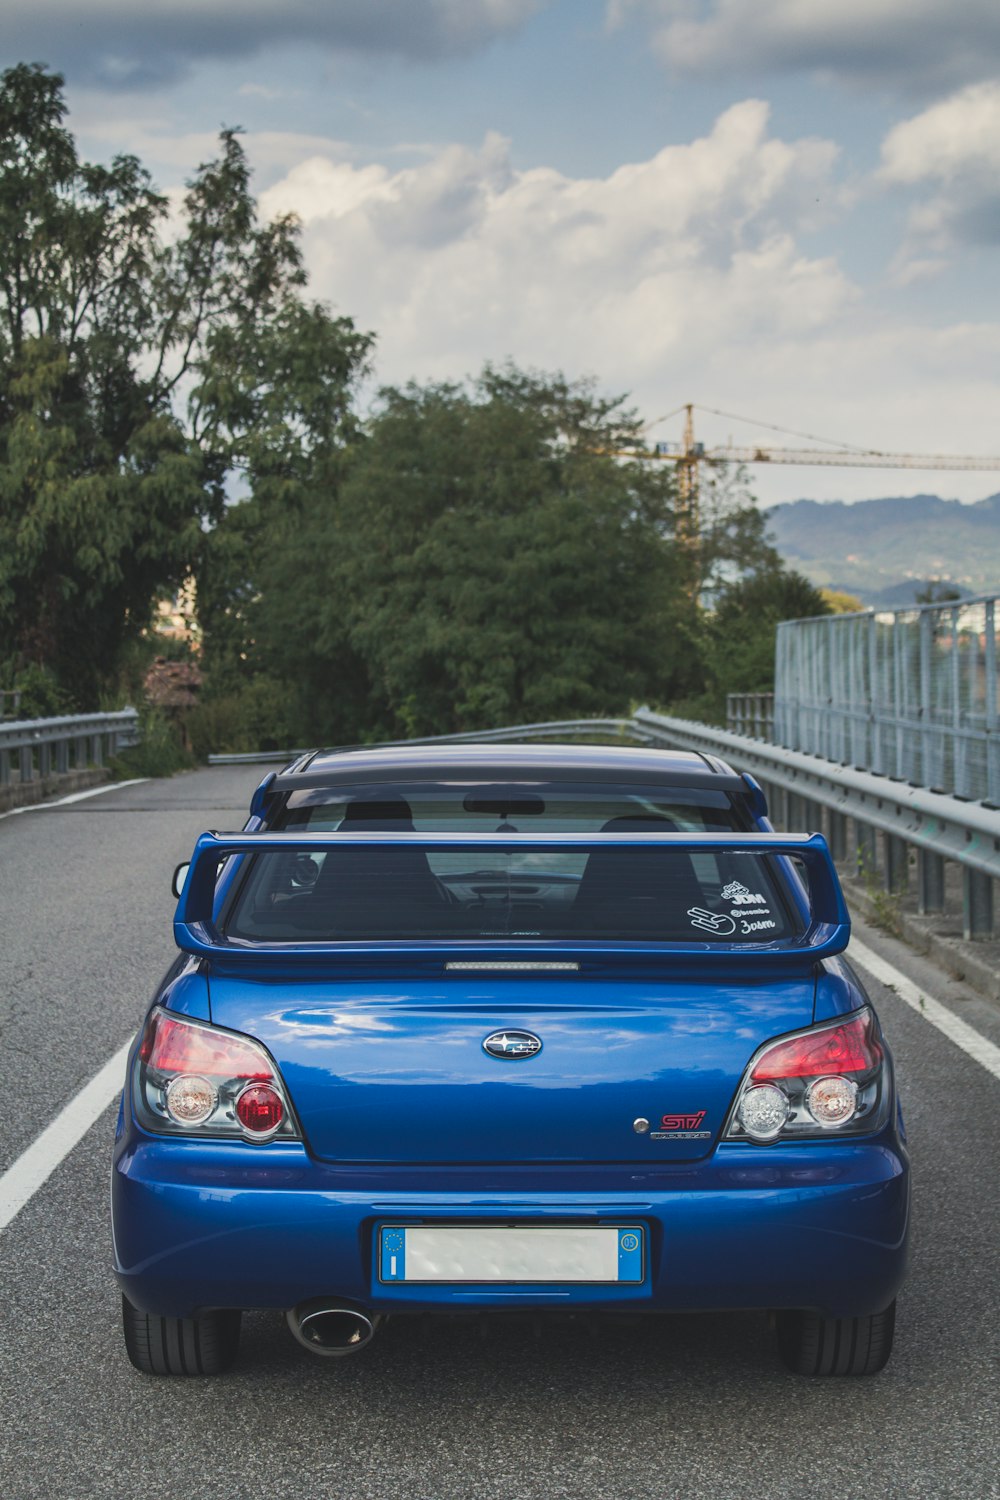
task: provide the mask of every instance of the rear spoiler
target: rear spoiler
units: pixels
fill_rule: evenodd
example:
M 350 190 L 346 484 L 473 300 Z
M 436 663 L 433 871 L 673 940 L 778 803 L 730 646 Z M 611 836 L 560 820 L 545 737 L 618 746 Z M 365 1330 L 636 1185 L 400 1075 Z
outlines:
M 763 973 L 766 967 L 798 969 L 844 950 L 850 938 L 850 920 L 834 864 L 823 835 L 645 833 L 472 835 L 441 833 L 317 833 L 283 832 L 228 834 L 209 832 L 199 837 L 175 914 L 174 935 L 180 949 L 207 958 L 243 963 L 280 958 L 284 963 L 410 959 L 455 959 L 465 956 L 491 960 L 613 958 L 616 962 L 697 961 L 699 966 Z M 648 849 L 652 844 L 692 854 L 717 852 L 789 857 L 804 868 L 808 893 L 808 927 L 795 943 L 677 943 L 621 940 L 448 938 L 266 942 L 227 938 L 216 926 L 224 890 L 218 879 L 220 865 L 231 857 L 268 852 L 310 854 L 348 846 L 407 846 L 444 852 L 544 852 L 571 847 L 587 853 L 613 844 Z

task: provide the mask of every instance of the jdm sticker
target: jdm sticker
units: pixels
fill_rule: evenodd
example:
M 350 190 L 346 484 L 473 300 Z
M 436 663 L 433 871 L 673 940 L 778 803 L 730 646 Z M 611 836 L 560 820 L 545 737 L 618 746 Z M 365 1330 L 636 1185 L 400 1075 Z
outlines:
M 744 885 L 738 881 L 734 881 L 724 887 L 721 894 L 724 901 L 730 901 L 739 907 L 744 906 L 754 906 L 763 905 L 765 901 L 764 895 L 757 893 L 753 893 Z
M 732 934 L 736 929 L 736 923 L 731 917 L 724 913 L 713 913 L 704 909 L 695 907 L 688 910 L 687 914 L 691 920 L 692 926 L 721 936 Z

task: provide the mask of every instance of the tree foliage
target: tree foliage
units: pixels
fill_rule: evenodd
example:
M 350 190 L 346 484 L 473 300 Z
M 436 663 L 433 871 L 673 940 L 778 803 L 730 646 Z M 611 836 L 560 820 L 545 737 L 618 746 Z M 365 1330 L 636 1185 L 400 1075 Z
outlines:
M 186 195 L 181 233 L 165 241 L 166 204 L 135 157 L 118 155 L 108 167 L 82 163 L 66 125 L 61 76 L 23 63 L 0 76 L 0 669 L 9 676 L 33 664 L 49 670 L 78 704 L 91 708 L 115 683 L 124 652 L 147 624 L 158 591 L 177 587 L 200 559 L 206 527 L 219 522 L 233 473 L 243 470 L 246 485 L 280 486 L 347 410 L 350 386 L 368 354 L 369 339 L 299 295 L 304 278 L 293 221 L 259 224 L 243 148 L 235 132 L 223 132 L 218 159 L 201 166 Z
M 675 538 L 675 492 L 671 467 L 621 457 L 642 442 L 637 417 L 589 383 L 490 366 L 470 385 L 429 384 L 387 389 L 366 423 L 355 416 L 357 382 L 367 370 L 373 338 L 308 297 L 296 222 L 259 220 L 240 134 L 223 130 L 217 156 L 199 167 L 175 218 L 138 160 L 123 154 L 104 167 L 81 161 L 66 123 L 61 78 L 38 65 L 18 65 L 0 76 L 0 677 L 42 685 L 46 702 L 93 709 L 138 662 L 155 599 L 195 574 L 208 690 L 191 728 L 200 749 L 447 732 L 519 720 L 621 714 L 631 703 L 768 686 L 776 620 L 824 608 L 811 586 L 784 571 L 740 474 L 717 471 L 703 487 L 699 555 Z
M 832 612 L 822 594 L 803 575 L 782 568 L 779 561 L 778 566 L 753 572 L 725 589 L 719 598 L 714 613 L 706 623 L 708 677 L 717 698 L 724 708 L 725 694 L 770 691 L 774 686 L 775 640 L 777 625 L 782 621 L 810 616 L 826 615 Z
M 261 559 L 252 627 L 252 665 L 276 679 L 300 681 L 313 735 L 340 737 L 441 733 L 519 720 L 618 713 L 631 698 L 661 692 L 691 671 L 676 553 L 668 544 L 673 520 L 673 483 L 662 471 L 616 461 L 608 451 L 634 438 L 635 419 L 582 384 L 489 368 L 470 389 L 445 384 L 387 390 L 340 488 L 315 487 L 290 531 Z
M 478 725 L 524 719 L 618 713 L 632 699 L 658 695 L 690 674 L 692 653 L 680 558 L 671 544 L 675 497 L 671 477 L 652 467 L 618 461 L 610 454 L 634 439 L 634 419 L 583 385 L 488 369 L 470 394 L 437 389 L 391 396 L 363 465 L 346 497 L 354 541 L 345 559 L 367 586 L 351 621 L 353 637 L 396 713 L 415 731 L 431 722 Z M 365 527 L 358 498 L 373 494 L 397 543 L 390 552 L 374 549 L 377 510 Z M 428 689 L 416 695 L 411 685 L 418 677 Z M 443 485 L 438 477 L 443 459 L 449 472 Z M 393 616 L 395 598 L 404 601 L 402 613 Z
M 248 504 L 225 518 L 231 546 L 243 545 L 242 598 L 232 606 L 228 664 L 216 657 L 215 676 L 232 694 L 241 676 L 254 683 L 252 707 L 245 687 L 229 726 L 234 745 L 269 693 L 276 717 L 298 724 L 302 743 L 441 733 L 535 719 L 621 714 L 641 698 L 663 703 L 708 692 L 718 699 L 742 670 L 766 687 L 776 619 L 800 604 L 803 581 L 785 573 L 740 475 L 716 474 L 703 493 L 700 563 L 715 602 L 707 611 L 692 598 L 692 557 L 674 540 L 676 491 L 670 467 L 620 459 L 638 439 L 637 418 L 587 384 L 507 367 L 487 369 L 470 387 L 440 384 L 387 389 L 362 441 L 353 445 L 342 483 L 306 486 L 293 514 Z

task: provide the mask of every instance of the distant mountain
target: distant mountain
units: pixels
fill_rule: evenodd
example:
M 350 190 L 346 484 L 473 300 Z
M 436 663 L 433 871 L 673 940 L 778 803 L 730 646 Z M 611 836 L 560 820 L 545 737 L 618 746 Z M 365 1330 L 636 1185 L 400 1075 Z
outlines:
M 923 494 L 914 496 L 845 503 L 800 500 L 768 509 L 766 516 L 776 545 L 785 562 L 816 584 L 846 590 L 870 605 L 904 607 L 929 580 L 948 582 L 965 593 L 1000 592 L 1000 493 L 971 505 Z

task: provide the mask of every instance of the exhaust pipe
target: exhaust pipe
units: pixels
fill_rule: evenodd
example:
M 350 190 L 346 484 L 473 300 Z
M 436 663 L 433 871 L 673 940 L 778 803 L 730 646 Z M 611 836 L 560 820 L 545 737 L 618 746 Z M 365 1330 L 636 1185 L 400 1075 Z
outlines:
M 311 1353 L 322 1357 L 341 1357 L 357 1353 L 371 1341 L 381 1320 L 380 1315 L 337 1303 L 328 1298 L 318 1298 L 300 1304 L 286 1313 L 286 1320 L 293 1335 L 299 1343 Z

